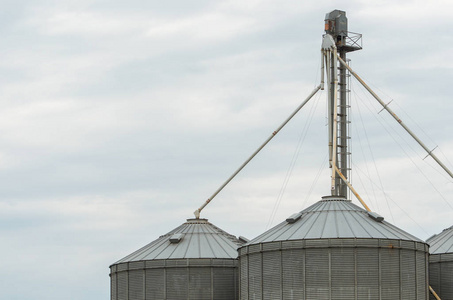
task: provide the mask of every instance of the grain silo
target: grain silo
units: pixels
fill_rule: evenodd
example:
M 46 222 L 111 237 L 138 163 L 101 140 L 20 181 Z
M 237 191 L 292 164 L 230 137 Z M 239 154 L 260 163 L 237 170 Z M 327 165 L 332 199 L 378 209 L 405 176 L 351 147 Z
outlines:
M 358 299 L 403 300 L 428 299 L 428 245 L 422 241 L 387 222 L 380 216 L 360 208 L 344 198 L 328 195 L 318 202 L 262 234 L 243 246 L 239 249 L 241 300 L 258 299 L 343 299 L 347 300 Z
M 449 300 L 453 299 L 453 226 L 444 230 L 440 233 L 429 238 L 427 242 L 430 246 L 429 269 L 429 283 L 442 300 Z M 433 295 L 430 299 L 435 299 Z
M 238 270 L 237 247 L 241 244 L 240 240 L 215 226 L 206 219 L 188 219 L 185 223 L 154 241 L 110 266 L 111 288 L 111 300 L 161 299 L 196 300 L 220 299 L 231 300 L 238 299 Z

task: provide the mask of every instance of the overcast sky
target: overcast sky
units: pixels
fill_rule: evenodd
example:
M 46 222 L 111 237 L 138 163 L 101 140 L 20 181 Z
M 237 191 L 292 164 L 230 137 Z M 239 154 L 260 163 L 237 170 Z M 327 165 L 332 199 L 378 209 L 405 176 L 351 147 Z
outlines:
M 349 30 L 363 34 L 363 50 L 349 54 L 351 65 L 421 138 L 452 169 L 453 137 L 451 88 L 453 76 L 452 1 L 285 1 L 253 0 L 208 1 L 202 0 L 100 1 L 1 0 L 0 21 L 0 225 L 1 246 L 0 285 L 3 299 L 109 299 L 109 265 L 171 230 L 185 221 L 281 123 L 319 83 L 320 49 L 325 13 L 335 9 L 346 10 L 349 21 Z M 371 208 L 399 227 L 423 239 L 453 224 L 453 182 L 415 143 L 381 109 L 354 80 L 351 87 L 353 166 L 352 182 Z M 327 150 L 325 92 L 317 95 L 304 109 L 203 212 L 202 216 L 232 234 L 253 238 L 293 213 L 301 210 L 329 193 L 329 170 L 325 161 Z

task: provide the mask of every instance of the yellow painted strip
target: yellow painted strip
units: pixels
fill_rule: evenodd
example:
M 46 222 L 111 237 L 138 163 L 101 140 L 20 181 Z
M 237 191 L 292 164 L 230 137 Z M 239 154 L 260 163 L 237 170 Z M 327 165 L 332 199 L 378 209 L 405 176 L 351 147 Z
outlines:
M 366 210 L 370 212 L 371 211 L 370 209 L 363 200 L 353 187 L 345 177 L 336 166 L 334 166 L 335 170 L 341 178 L 350 189 L 356 197 L 359 200 Z
M 430 285 L 429 288 L 430 291 L 434 296 L 437 300 L 441 300 L 441 299 L 437 294 L 432 288 Z

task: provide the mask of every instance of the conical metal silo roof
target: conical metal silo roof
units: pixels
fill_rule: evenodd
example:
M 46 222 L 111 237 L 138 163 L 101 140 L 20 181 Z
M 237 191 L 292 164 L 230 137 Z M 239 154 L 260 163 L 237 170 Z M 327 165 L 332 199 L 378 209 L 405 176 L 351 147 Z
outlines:
M 279 224 L 257 237 L 250 241 L 247 245 L 277 241 L 311 239 L 357 238 L 387 239 L 416 241 L 424 243 L 423 241 L 391 224 L 383 220 L 382 217 L 374 213 L 370 213 L 347 200 L 341 197 L 327 196 L 320 201 L 300 212 L 291 216 L 285 221 Z
M 237 259 L 237 248 L 242 244 L 236 237 L 222 230 L 211 223 L 206 219 L 188 219 L 185 223 L 138 250 L 115 263 L 116 264 L 127 262 L 149 260 L 186 259 L 208 258 Z
M 436 254 L 453 253 L 453 226 L 450 227 L 446 229 L 445 229 L 440 233 L 431 237 L 427 240 L 427 242 L 430 246 L 430 254 Z

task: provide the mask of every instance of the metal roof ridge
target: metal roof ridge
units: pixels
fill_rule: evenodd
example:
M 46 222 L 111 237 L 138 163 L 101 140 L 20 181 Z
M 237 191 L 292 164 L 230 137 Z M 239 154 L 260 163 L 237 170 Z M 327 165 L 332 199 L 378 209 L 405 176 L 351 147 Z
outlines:
M 350 224 L 350 220 L 348 220 L 348 219 L 345 215 L 344 217 L 345 221 L 349 229 L 352 233 L 353 236 L 357 236 L 357 234 L 355 230 L 354 231 L 355 227 Z
M 223 237 L 216 235 L 218 236 L 212 236 L 214 237 L 213 239 L 220 247 L 225 254 L 229 256 L 229 253 L 227 251 L 218 240 L 218 238 L 222 238 Z M 214 255 L 215 253 L 214 248 L 212 246 L 209 242 L 208 240 L 208 242 L 210 245 L 211 249 L 213 253 Z M 238 248 L 239 247 L 233 248 L 232 246 L 232 249 L 236 251 Z
M 309 233 L 312 229 L 314 225 L 315 225 L 319 218 L 320 214 L 319 213 L 317 217 L 315 217 L 315 218 L 311 225 L 307 231 L 304 237 L 304 239 L 306 238 Z
M 288 239 L 292 239 L 291 238 L 295 233 L 299 231 L 301 227 L 306 223 L 302 222 L 298 222 L 300 223 L 298 227 L 294 232 L 294 233 L 291 234 Z M 305 234 L 304 238 L 305 238 L 307 234 Z M 306 221 L 305 219 L 304 221 Z

